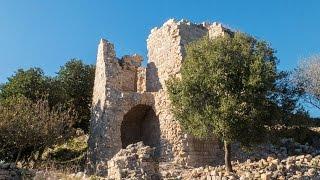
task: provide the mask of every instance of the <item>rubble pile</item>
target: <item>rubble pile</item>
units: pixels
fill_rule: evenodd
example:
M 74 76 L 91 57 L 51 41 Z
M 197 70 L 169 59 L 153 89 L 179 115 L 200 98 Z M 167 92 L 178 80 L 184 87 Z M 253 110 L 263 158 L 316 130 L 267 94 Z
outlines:
M 108 161 L 108 178 L 111 179 L 159 179 L 158 168 L 158 164 L 154 154 L 155 149 L 145 145 L 141 142 L 136 143 L 128 145 L 125 149 L 121 149 L 112 159 Z

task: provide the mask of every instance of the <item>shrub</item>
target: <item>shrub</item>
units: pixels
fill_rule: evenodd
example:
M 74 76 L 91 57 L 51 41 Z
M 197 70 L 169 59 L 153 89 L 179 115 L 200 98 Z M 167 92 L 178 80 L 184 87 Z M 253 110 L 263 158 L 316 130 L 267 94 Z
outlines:
M 318 131 L 312 130 L 312 129 L 308 127 L 298 126 L 293 126 L 289 127 L 285 126 L 280 126 L 282 127 L 275 128 L 270 131 L 270 136 L 271 142 L 276 143 L 280 140 L 284 138 L 292 138 L 296 142 L 303 144 L 307 143 L 317 148 L 319 148 L 319 142 L 320 134 Z
M 8 161 L 19 160 L 23 160 L 29 157 L 36 152 L 41 153 L 45 148 L 68 138 L 71 134 L 71 123 L 75 117 L 71 115 L 73 113 L 62 111 L 58 109 L 50 109 L 48 102 L 44 100 L 40 100 L 33 102 L 29 99 L 22 96 L 11 97 L 0 103 L 0 148 L 0 159 Z

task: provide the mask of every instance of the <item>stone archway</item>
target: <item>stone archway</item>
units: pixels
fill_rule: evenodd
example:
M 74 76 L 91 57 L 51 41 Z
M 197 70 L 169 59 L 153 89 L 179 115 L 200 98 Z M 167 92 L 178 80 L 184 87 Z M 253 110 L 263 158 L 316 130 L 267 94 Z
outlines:
M 159 120 L 154 111 L 152 107 L 147 105 L 138 105 L 134 107 L 129 111 L 129 112 L 125 114 L 123 120 L 121 124 L 121 136 L 122 148 L 126 148 L 129 144 L 132 144 L 141 141 L 146 145 L 153 147 L 156 147 L 158 152 L 160 145 L 160 129 Z

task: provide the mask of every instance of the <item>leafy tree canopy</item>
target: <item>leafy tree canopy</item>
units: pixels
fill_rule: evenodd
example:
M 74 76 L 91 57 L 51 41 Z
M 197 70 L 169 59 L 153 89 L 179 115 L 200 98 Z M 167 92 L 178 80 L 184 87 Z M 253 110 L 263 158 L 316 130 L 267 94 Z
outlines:
M 94 80 L 95 66 L 91 65 L 85 65 L 81 60 L 73 59 L 68 61 L 65 65 L 61 67 L 57 75 L 56 80 L 61 88 L 59 93 L 61 101 L 69 108 L 74 109 L 77 113 L 79 119 L 76 126 L 81 128 L 87 131 L 89 123 L 90 115 L 90 110 L 92 99 Z
M 274 54 L 274 50 L 265 42 L 256 40 L 256 39 L 245 34 L 237 32 L 232 36 L 219 37 L 213 40 L 206 38 L 189 45 L 186 50 L 187 55 L 183 63 L 181 70 L 181 78 L 173 78 L 167 82 L 174 113 L 185 129 L 195 135 L 201 137 L 207 136 L 212 133 L 229 142 L 240 141 L 247 143 L 257 136 L 250 136 L 249 133 L 261 133 L 264 122 L 270 117 L 266 108 L 269 103 L 267 98 L 268 94 L 271 90 L 276 79 L 276 64 L 277 60 Z
M 8 82 L 2 85 L 1 84 L 0 93 L 0 97 L 1 99 L 5 99 L 12 96 L 23 96 L 35 101 L 44 97 L 48 92 L 49 88 L 48 79 L 40 68 L 31 68 L 27 70 L 20 69 L 11 77 L 8 78 Z
M 6 98 L 21 96 L 25 97 L 35 102 L 40 100 L 47 99 L 48 103 L 51 108 L 58 107 L 65 110 L 70 109 L 76 113 L 78 118 L 74 125 L 74 127 L 80 128 L 87 131 L 90 117 L 90 108 L 93 90 L 94 76 L 95 67 L 92 65 L 86 65 L 80 60 L 72 59 L 65 64 L 65 65 L 61 67 L 56 77 L 51 77 L 45 76 L 43 71 L 39 68 L 31 68 L 27 70 L 20 69 L 12 76 L 8 78 L 8 82 L 0 86 L 0 101 L 5 101 Z
M 230 148 L 229 144 L 236 141 L 240 142 L 244 145 L 249 145 L 254 142 L 258 142 L 264 133 L 264 126 L 270 119 L 271 114 L 267 111 L 270 104 L 268 97 L 275 83 L 277 74 L 276 69 L 277 59 L 274 55 L 274 51 L 266 42 L 258 40 L 243 33 L 237 32 L 233 34 L 220 37 L 213 39 L 205 38 L 190 44 L 186 49 L 186 57 L 181 68 L 181 78 L 177 77 L 173 77 L 167 81 L 167 86 L 175 117 L 182 125 L 187 132 L 199 137 L 206 137 L 213 134 L 225 142 L 226 164 L 227 170 L 231 169 L 229 153 Z

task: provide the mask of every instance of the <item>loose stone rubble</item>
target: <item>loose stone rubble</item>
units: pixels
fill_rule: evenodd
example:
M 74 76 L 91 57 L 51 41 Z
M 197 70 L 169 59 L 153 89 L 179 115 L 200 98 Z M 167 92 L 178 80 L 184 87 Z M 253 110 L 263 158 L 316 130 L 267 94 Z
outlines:
M 234 173 L 226 173 L 224 165 L 212 167 L 213 166 L 207 166 L 196 168 L 166 164 L 161 164 L 160 169 L 163 179 L 201 179 L 205 180 L 238 179 L 244 180 L 259 179 L 265 180 L 278 179 L 320 179 L 320 151 L 308 145 L 303 145 L 293 141 L 292 139 L 283 139 L 280 145 L 277 147 L 270 144 L 262 145 L 258 147 L 250 153 L 247 153 L 236 148 L 239 147 L 234 147 L 238 156 L 234 156 L 233 158 L 238 160 L 232 162 Z
M 238 159 L 232 162 L 234 172 L 226 174 L 224 165 L 214 166 L 204 166 L 196 168 L 170 162 L 158 162 L 157 157 L 155 154 L 155 149 L 148 146 L 144 146 L 142 142 L 130 145 L 125 149 L 120 150 L 112 159 L 108 161 L 108 177 L 93 177 L 96 179 L 108 179 L 112 180 L 129 179 L 164 179 L 177 180 L 181 179 L 204 180 L 226 180 L 230 179 L 251 180 L 255 179 L 268 180 L 274 180 L 278 179 L 283 180 L 307 179 L 314 180 L 320 179 L 320 152 L 307 144 L 300 144 L 290 139 L 283 139 L 277 147 L 270 144 L 261 145 L 254 149 L 249 153 L 240 149 L 237 145 L 232 148 L 236 153 L 233 154 L 233 159 Z M 65 176 L 65 179 L 94 179 L 81 172 Z M 49 176 L 40 176 L 43 177 L 62 177 L 55 175 Z
M 233 167 L 235 172 L 229 174 L 225 173 L 224 166 L 204 166 L 197 168 L 169 162 L 158 162 L 158 158 L 155 149 L 145 145 L 141 142 L 129 145 L 124 149 L 120 150 L 112 159 L 108 161 L 108 177 L 94 177 L 86 175 L 83 171 L 72 174 L 67 174 L 51 172 L 38 171 L 33 179 L 121 179 L 210 179 L 297 179 L 320 179 L 320 174 L 319 170 L 320 164 L 320 151 L 307 144 L 301 144 L 296 142 L 292 139 L 282 139 L 276 146 L 269 143 L 260 145 L 249 151 L 245 151 L 240 148 L 238 144 L 233 145 L 232 150 Z
M 144 146 L 142 142 L 140 142 L 133 144 L 129 145 L 126 149 L 121 149 L 112 159 L 108 161 L 108 178 L 111 179 L 160 179 L 160 175 L 158 174 L 159 168 L 158 162 L 155 153 L 155 149 L 148 146 Z
M 279 179 L 285 180 L 286 179 L 310 179 L 314 180 L 316 179 L 320 179 L 320 155 L 314 156 L 307 154 L 308 155 L 290 156 L 281 160 L 281 159 L 270 156 L 265 159 L 262 159 L 258 161 L 251 161 L 250 159 L 243 163 L 235 162 L 232 163 L 234 172 L 232 173 L 225 173 L 224 166 L 220 166 L 214 167 L 210 166 L 195 168 L 191 168 L 181 167 L 179 172 L 179 168 L 175 168 L 175 170 L 165 171 L 161 172 L 163 179 L 196 179 L 207 180 L 236 179 L 245 180 L 260 179 L 264 180 Z

